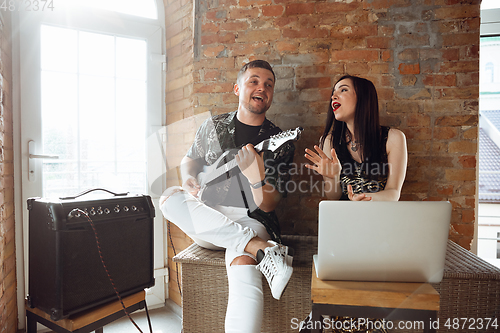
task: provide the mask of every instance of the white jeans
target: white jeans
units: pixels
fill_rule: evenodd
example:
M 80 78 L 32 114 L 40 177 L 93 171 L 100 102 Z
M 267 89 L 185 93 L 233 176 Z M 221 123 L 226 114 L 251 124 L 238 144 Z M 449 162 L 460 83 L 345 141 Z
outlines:
M 183 190 L 170 195 L 160 207 L 164 217 L 176 225 L 199 245 L 205 248 L 217 250 L 226 249 L 225 259 L 228 278 L 229 290 L 225 328 L 227 333 L 232 332 L 243 332 L 256 333 L 260 332 L 262 320 L 263 302 L 262 279 L 261 273 L 252 265 L 231 265 L 234 259 L 240 256 L 245 255 L 256 259 L 252 254 L 243 251 L 249 241 L 256 236 L 266 240 L 271 239 L 264 226 L 258 221 L 247 216 L 247 208 L 221 206 L 209 207 L 187 192 Z

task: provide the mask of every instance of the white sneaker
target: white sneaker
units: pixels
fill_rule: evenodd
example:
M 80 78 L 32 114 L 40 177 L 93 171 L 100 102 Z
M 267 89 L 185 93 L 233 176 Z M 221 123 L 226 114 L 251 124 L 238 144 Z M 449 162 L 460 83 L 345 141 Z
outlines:
M 269 241 L 274 244 L 274 246 L 265 248 L 264 256 L 260 262 L 256 267 L 266 278 L 270 287 L 272 295 L 275 299 L 280 300 L 281 295 L 288 283 L 293 271 L 292 265 L 293 257 L 288 255 L 288 247 Z

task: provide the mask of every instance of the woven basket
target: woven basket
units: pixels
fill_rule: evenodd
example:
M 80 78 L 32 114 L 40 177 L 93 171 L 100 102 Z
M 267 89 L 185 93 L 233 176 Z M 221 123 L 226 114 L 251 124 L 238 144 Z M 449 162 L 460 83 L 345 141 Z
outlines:
M 448 330 L 445 325 L 448 319 L 459 318 L 497 318 L 500 326 L 500 270 L 449 240 L 448 243 L 444 276 L 441 283 L 432 285 L 440 294 L 440 310 L 438 316 L 440 324 L 439 332 L 461 332 L 451 326 Z M 223 251 L 214 251 L 205 249 L 193 244 L 173 258 L 173 261 L 181 263 L 183 304 L 183 329 L 184 333 L 215 332 L 224 332 L 224 321 L 227 303 L 228 286 Z M 294 272 L 287 288 L 279 301 L 272 298 L 267 282 L 263 279 L 264 293 L 264 316 L 262 328 L 263 333 L 297 332 L 296 324 L 307 316 L 311 310 L 310 284 L 312 271 L 312 256 L 317 253 L 317 236 L 288 236 L 284 235 L 283 243 L 295 249 L 293 265 Z M 490 329 L 468 329 L 463 332 L 499 332 L 490 326 Z
M 224 322 L 227 303 L 228 288 L 226 271 L 223 251 L 214 251 L 205 249 L 193 244 L 173 258 L 173 261 L 181 263 L 183 326 L 183 333 L 218 332 L 224 333 Z M 273 298 L 265 279 L 263 277 L 264 301 L 264 315 L 262 327 L 262 332 L 268 333 L 287 332 L 298 332 L 292 329 L 292 323 L 305 318 L 311 310 L 310 278 L 312 273 L 312 257 L 317 251 L 317 236 L 283 236 L 283 243 L 295 249 L 293 265 L 294 271 L 286 290 L 279 301 Z

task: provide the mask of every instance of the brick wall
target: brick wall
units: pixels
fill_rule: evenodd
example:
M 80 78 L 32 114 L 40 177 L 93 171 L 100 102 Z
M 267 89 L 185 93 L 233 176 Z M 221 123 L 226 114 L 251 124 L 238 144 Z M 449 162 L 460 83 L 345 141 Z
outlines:
M 8 333 L 17 332 L 16 274 L 15 233 L 14 215 L 13 146 L 12 103 L 11 89 L 12 85 L 12 69 L 10 36 L 11 32 L 10 13 L 2 11 L 0 26 L 0 333 Z
M 283 129 L 293 128 L 301 124 L 306 130 L 297 145 L 295 183 L 305 180 L 310 188 L 292 188 L 289 197 L 283 200 L 278 211 L 284 234 L 317 234 L 317 205 L 321 199 L 320 178 L 301 166 L 307 161 L 303 156 L 303 149 L 317 143 L 323 127 L 332 86 L 340 75 L 347 73 L 365 77 L 373 81 L 379 94 L 382 123 L 401 129 L 407 135 L 409 152 L 408 171 L 401 200 L 449 200 L 454 205 L 450 238 L 466 248 L 470 248 L 476 216 L 476 170 L 477 158 L 480 0 L 328 0 L 318 1 L 284 0 L 198 0 L 193 2 L 165 0 L 169 73 L 167 77 L 167 116 L 170 124 L 204 112 L 221 113 L 236 110 L 238 100 L 231 91 L 238 71 L 244 63 L 257 58 L 268 60 L 274 67 L 278 78 L 273 106 L 268 112 L 268 117 Z M 179 250 L 189 244 L 189 240 L 179 232 L 173 232 Z M 188 146 L 194 132 L 176 138 Z

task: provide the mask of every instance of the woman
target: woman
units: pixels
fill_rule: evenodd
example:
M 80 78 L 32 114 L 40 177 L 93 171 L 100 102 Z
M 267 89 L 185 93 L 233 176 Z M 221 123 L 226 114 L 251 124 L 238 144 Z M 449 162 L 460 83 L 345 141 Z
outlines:
M 316 171 L 323 176 L 326 198 L 333 200 L 368 201 L 372 200 L 385 201 L 395 201 L 399 199 L 406 172 L 407 162 L 407 152 L 405 135 L 399 130 L 380 126 L 377 92 L 372 82 L 362 78 L 346 75 L 341 78 L 335 85 L 333 89 L 324 132 L 320 140 L 320 146 L 314 146 L 315 151 L 306 148 L 305 157 L 313 163 L 305 166 Z
M 326 197 L 331 200 L 374 201 L 399 201 L 401 190 L 405 177 L 407 164 L 407 152 L 405 135 L 399 130 L 381 126 L 379 122 L 379 113 L 377 92 L 372 82 L 366 79 L 347 75 L 338 80 L 333 89 L 325 128 L 319 146 L 314 146 L 315 151 L 306 148 L 305 157 L 313 163 L 305 166 L 316 171 L 323 176 L 325 193 Z M 309 332 L 314 325 L 310 315 L 301 323 L 300 332 Z M 375 330 L 359 325 L 354 321 L 356 327 L 348 332 L 386 332 L 385 329 Z M 334 321 L 353 322 L 349 317 L 336 317 Z M 334 330 L 335 333 L 343 330 Z

